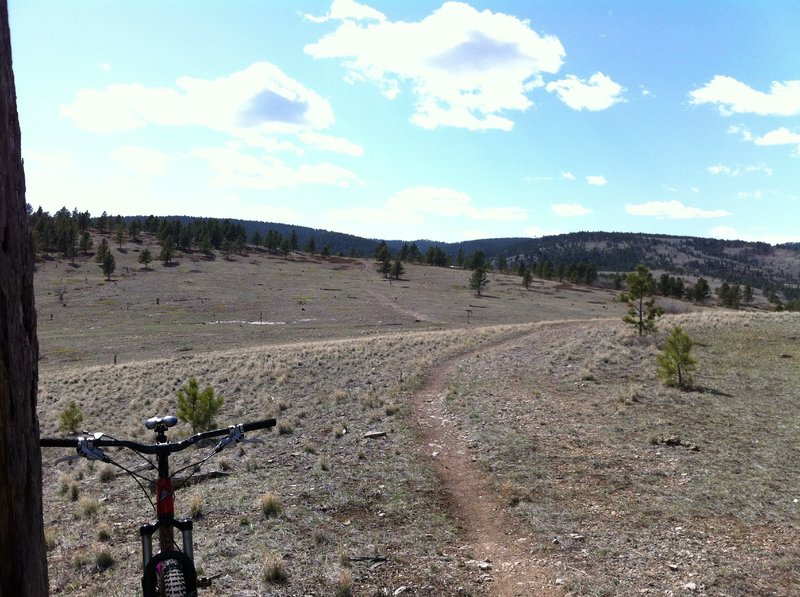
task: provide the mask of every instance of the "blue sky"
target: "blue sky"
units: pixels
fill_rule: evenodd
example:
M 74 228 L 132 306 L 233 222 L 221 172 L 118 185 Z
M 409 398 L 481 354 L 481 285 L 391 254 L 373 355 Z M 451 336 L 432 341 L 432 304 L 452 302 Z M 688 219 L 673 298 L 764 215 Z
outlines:
M 662 233 L 777 242 L 800 241 L 800 5 L 794 1 L 476 1 L 237 1 L 9 0 L 12 42 L 29 203 L 52 212 L 64 207 L 116 214 L 190 215 L 275 221 L 388 239 L 456 241 L 480 238 L 530 236 L 588 230 Z

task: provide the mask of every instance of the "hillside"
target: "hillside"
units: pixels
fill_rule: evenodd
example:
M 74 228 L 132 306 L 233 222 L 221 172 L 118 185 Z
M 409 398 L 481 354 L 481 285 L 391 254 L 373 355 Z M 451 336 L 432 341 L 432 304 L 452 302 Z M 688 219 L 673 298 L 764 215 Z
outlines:
M 73 399 L 84 412 L 83 428 L 144 440 L 144 418 L 175 411 L 175 391 L 192 375 L 225 397 L 220 425 L 277 415 L 280 428 L 260 435 L 265 444 L 227 450 L 203 469 L 213 475 L 178 492 L 178 511 L 195 514 L 195 558 L 205 574 L 217 576 L 208 595 L 389 595 L 450 596 L 706 594 L 795 595 L 800 591 L 797 495 L 798 434 L 792 413 L 797 413 L 799 316 L 792 313 L 737 312 L 664 299 L 668 311 L 655 336 L 639 339 L 621 321 L 623 310 L 614 291 L 539 279 L 526 291 L 518 277 L 495 274 L 480 299 L 467 289 L 468 271 L 411 264 L 399 282 L 383 279 L 372 261 L 294 254 L 284 257 L 257 250 L 230 256 L 178 252 L 170 267 L 154 262 L 146 271 L 136 257 L 155 240 L 147 235 L 113 250 L 118 266 L 108 282 L 91 258 L 41 261 L 35 277 L 41 348 L 39 418 L 43 434 L 57 434 L 58 416 Z M 69 451 L 49 450 L 44 453 L 45 520 L 52 593 L 130 595 L 138 583 L 139 523 L 150 516 L 148 501 L 133 481 L 98 463 L 55 461 Z M 689 393 L 662 386 L 655 374 L 655 357 L 668 331 L 678 323 L 696 339 L 697 376 Z M 280 505 L 276 513 L 262 507 L 267 499 Z M 61 301 L 52 291 L 61 284 L 66 290 Z
M 763 243 L 636 233 L 582 232 L 537 238 L 505 238 L 446 243 L 418 239 L 413 241 L 369 239 L 325 230 L 267 222 L 205 219 L 186 216 L 92 216 L 87 212 L 60 210 L 54 215 L 30 208 L 30 220 L 40 255 L 60 254 L 66 256 L 87 250 L 83 244 L 90 241 L 90 227 L 113 236 L 118 234 L 136 241 L 141 233 L 149 233 L 162 240 L 170 239 L 174 247 L 189 253 L 196 251 L 210 256 L 213 251 L 241 253 L 247 245 L 286 255 L 301 250 L 308 253 L 355 258 L 370 258 L 385 243 L 390 252 L 408 262 L 460 266 L 478 262 L 491 264 L 495 269 L 518 270 L 521 266 L 533 268 L 541 265 L 554 272 L 579 265 L 609 276 L 631 271 L 641 262 L 657 273 L 666 273 L 692 283 L 699 277 L 709 279 L 714 287 L 724 282 L 760 289 L 762 295 L 773 300 L 792 301 L 800 299 L 800 245 L 795 243 L 773 246 Z

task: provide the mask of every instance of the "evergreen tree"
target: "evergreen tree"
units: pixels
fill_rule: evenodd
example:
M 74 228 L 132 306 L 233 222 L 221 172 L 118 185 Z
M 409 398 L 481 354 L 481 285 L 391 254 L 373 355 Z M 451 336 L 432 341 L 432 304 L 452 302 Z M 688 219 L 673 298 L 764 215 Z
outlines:
M 152 256 L 151 252 L 148 248 L 144 248 L 140 253 L 138 258 L 138 262 L 143 264 L 145 267 L 146 271 L 150 262 L 152 262 Z
M 216 396 L 213 388 L 209 386 L 200 391 L 197 379 L 193 377 L 176 392 L 178 403 L 177 416 L 182 420 L 188 422 L 192 425 L 192 434 L 215 427 L 215 418 L 221 409 L 225 399 L 221 396 Z
M 316 243 L 314 237 L 310 237 L 305 246 L 305 250 L 308 254 L 314 255 L 316 251 Z
M 533 277 L 530 269 L 526 268 L 522 275 L 522 282 L 526 289 L 529 289 L 532 282 Z
M 90 234 L 88 231 L 84 231 L 81 236 L 80 244 L 80 248 L 84 255 L 88 254 L 88 250 L 92 248 L 93 242 Z
M 167 237 L 163 242 L 162 240 L 161 251 L 159 257 L 164 266 L 168 266 L 171 262 L 173 256 L 174 250 L 174 246 L 171 238 Z
M 482 290 L 490 283 L 485 268 L 479 267 L 473 271 L 472 276 L 471 274 L 469 285 L 470 289 L 474 290 L 477 296 L 481 296 Z
M 110 281 L 110 276 L 115 270 L 115 259 L 111 251 L 107 251 L 104 256 L 102 262 L 102 269 L 103 273 L 106 277 L 106 281 Z
M 621 300 L 628 303 L 628 312 L 623 321 L 635 326 L 640 336 L 654 331 L 656 318 L 663 314 L 663 308 L 655 306 L 655 301 L 651 296 L 653 292 L 655 283 L 652 274 L 646 266 L 639 264 L 634 272 L 629 274 L 626 279 L 628 284 L 628 291 L 620 296 Z
M 711 293 L 710 287 L 708 283 L 705 279 L 701 277 L 697 281 L 692 287 L 691 294 L 694 301 L 698 303 L 702 303 L 710 297 Z
M 120 250 L 123 244 L 126 237 L 126 230 L 125 225 L 121 223 L 116 226 L 115 237 L 117 241 L 118 247 Z
M 96 253 L 95 258 L 98 263 L 102 263 L 105 256 L 110 250 L 107 240 L 104 238 L 102 238 Z
M 392 277 L 399 280 L 401 275 L 405 272 L 403 265 L 400 259 L 398 258 L 393 261 L 390 273 Z
M 754 298 L 752 286 L 748 284 L 744 288 L 742 299 L 745 305 L 750 305 L 753 301 Z
M 657 374 L 668 386 L 676 386 L 682 389 L 686 389 L 690 386 L 692 373 L 696 369 L 697 362 L 690 353 L 694 342 L 679 326 L 673 329 L 667 340 L 662 352 L 657 358 L 658 367 Z

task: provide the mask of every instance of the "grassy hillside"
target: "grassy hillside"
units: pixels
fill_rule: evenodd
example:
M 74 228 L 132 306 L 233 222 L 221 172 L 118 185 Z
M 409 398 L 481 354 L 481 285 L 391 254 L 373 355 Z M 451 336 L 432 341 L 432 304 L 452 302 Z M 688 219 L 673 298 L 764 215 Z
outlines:
M 535 569 L 539 594 L 574 595 L 708 594 L 793 595 L 800 591 L 797 468 L 800 317 L 795 314 L 738 313 L 673 303 L 656 336 L 640 340 L 621 321 L 623 308 L 609 291 L 539 281 L 527 292 L 515 277 L 496 275 L 480 300 L 467 291 L 467 271 L 411 266 L 401 282 L 386 282 L 368 261 L 273 258 L 262 253 L 213 262 L 181 255 L 176 266 L 141 271 L 135 261 L 136 245 L 117 255 L 117 273 L 106 283 L 95 263 L 43 262 L 36 276 L 41 351 L 39 409 L 43 434 L 55 434 L 59 413 L 74 399 L 85 413 L 84 427 L 122 437 L 146 438 L 145 417 L 175 411 L 175 392 L 191 375 L 226 398 L 220 424 L 277 415 L 280 428 L 260 436 L 266 443 L 227 450 L 203 470 L 222 473 L 179 491 L 178 511 L 197 514 L 195 555 L 205 574 L 219 575 L 208 595 L 347 595 L 403 594 L 408 595 L 512 595 L 501 581 L 519 567 L 519 561 L 483 561 L 486 555 L 440 467 L 452 453 L 464 456 L 492 493 L 473 498 L 496 500 L 509 544 Z M 54 462 L 65 450 L 45 452 L 45 512 L 52 593 L 132 595 L 139 571 L 138 524 L 150 517 L 148 501 L 132 480 L 86 461 Z M 667 332 L 679 323 L 695 338 L 699 369 L 691 392 L 664 388 L 655 376 L 655 356 Z M 441 408 L 433 430 L 448 429 L 447 442 L 431 442 L 422 403 Z M 429 396 L 425 380 L 438 371 L 446 390 Z M 63 281 L 66 307 L 50 292 Z M 367 431 L 387 432 L 379 438 L 364 437 Z M 278 583 L 276 565 L 287 577 Z

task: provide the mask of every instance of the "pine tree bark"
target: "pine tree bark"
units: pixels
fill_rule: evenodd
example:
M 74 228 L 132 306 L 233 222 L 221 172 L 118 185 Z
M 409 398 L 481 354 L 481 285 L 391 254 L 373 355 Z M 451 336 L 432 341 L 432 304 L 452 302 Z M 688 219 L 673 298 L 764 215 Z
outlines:
M 41 455 L 38 440 L 38 422 L 36 414 L 38 359 L 33 283 L 34 254 L 27 222 L 24 175 L 21 154 L 19 125 L 12 65 L 7 0 L 0 0 L 0 597 L 42 597 L 47 595 L 48 586 L 42 515 Z

